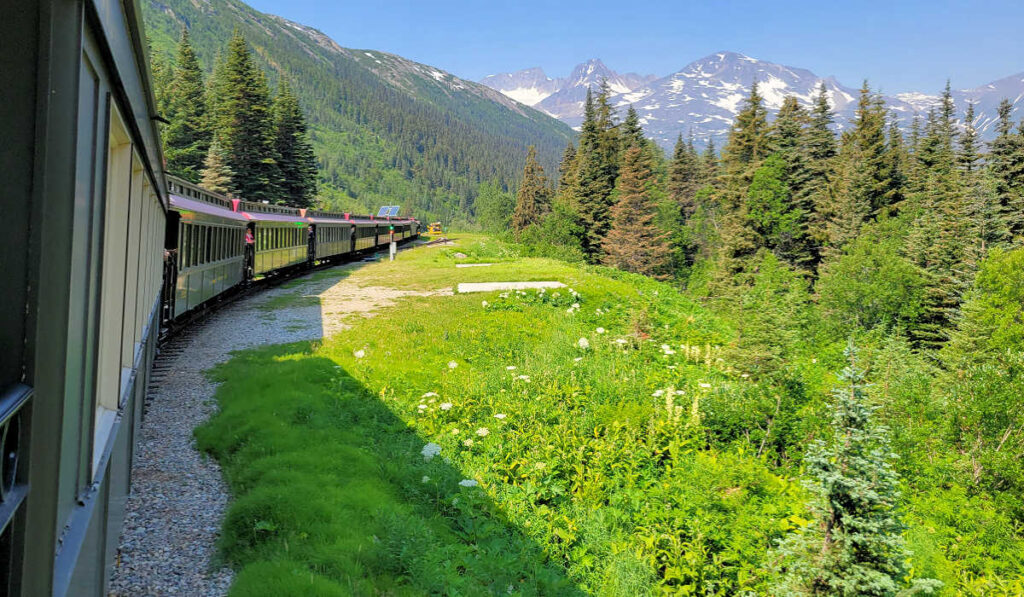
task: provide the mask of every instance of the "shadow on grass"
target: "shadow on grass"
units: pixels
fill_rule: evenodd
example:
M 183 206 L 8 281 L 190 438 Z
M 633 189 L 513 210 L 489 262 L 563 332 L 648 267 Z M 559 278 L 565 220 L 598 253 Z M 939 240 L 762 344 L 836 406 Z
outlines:
M 307 342 L 245 351 L 215 370 L 221 411 L 195 432 L 200 447 L 219 459 L 233 494 L 221 540 L 222 554 L 238 572 L 232 591 L 233 595 L 584 595 L 561 571 L 548 563 L 542 549 L 510 524 L 480 488 L 459 486 L 465 476 L 440 455 L 427 462 L 420 453 L 425 443 L 375 395 L 330 360 L 315 355 L 312 344 Z

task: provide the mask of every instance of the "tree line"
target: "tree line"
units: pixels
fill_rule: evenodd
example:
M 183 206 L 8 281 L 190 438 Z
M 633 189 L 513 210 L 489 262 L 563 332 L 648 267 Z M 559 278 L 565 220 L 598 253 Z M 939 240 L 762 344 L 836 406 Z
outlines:
M 317 192 L 317 162 L 308 138 L 306 118 L 286 78 L 281 76 L 276 94 L 271 97 L 266 75 L 256 64 L 243 36 L 236 30 L 216 62 L 211 75 L 206 80 L 187 31 L 183 27 L 173 67 L 158 60 L 153 63 L 158 110 L 169 123 L 164 130 L 163 139 L 167 172 L 200 184 L 210 190 L 249 200 L 308 208 L 315 203 Z

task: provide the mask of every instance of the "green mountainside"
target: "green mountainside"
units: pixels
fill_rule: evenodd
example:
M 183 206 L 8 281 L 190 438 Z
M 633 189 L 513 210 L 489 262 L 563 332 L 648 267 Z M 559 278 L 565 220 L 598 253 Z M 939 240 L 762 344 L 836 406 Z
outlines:
M 569 139 L 575 134 L 567 125 L 509 99 L 498 92 L 434 68 L 383 52 L 343 48 L 318 30 L 260 12 L 237 0 L 153 0 L 143 3 L 146 26 L 156 60 L 172 60 L 182 26 L 186 26 L 204 70 L 209 73 L 235 28 L 244 35 L 273 86 L 286 75 L 307 115 L 323 181 L 321 196 L 329 207 L 354 211 L 371 211 L 384 204 L 402 204 L 403 211 L 424 219 L 458 222 L 472 218 L 474 200 L 481 182 L 494 181 L 506 189 L 513 186 L 522 169 L 528 145 L 536 145 L 539 162 L 551 173 Z

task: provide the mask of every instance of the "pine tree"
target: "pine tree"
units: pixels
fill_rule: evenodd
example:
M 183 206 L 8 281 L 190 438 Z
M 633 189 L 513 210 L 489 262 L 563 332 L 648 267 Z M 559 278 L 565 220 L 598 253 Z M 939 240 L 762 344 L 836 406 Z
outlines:
M 167 171 L 194 182 L 198 181 L 212 139 L 206 110 L 204 81 L 201 68 L 190 41 L 188 30 L 183 28 L 178 46 L 176 63 L 166 94 L 166 111 L 164 115 L 170 122 L 163 135 Z
M 577 151 L 575 146 L 572 141 L 568 142 L 558 169 L 559 175 L 558 185 L 557 189 L 560 195 L 567 192 L 572 192 L 578 184 L 578 172 Z
M 1024 235 L 1024 134 L 1020 131 L 1014 131 L 1011 116 L 1014 107 L 1007 99 L 1003 99 L 997 110 L 996 137 L 990 144 L 988 159 L 988 167 L 996 183 L 996 190 L 1001 210 L 1005 217 L 1012 235 L 1017 236 Z
M 614 110 L 608 100 L 610 92 L 606 83 L 602 82 L 597 98 L 588 90 L 578 153 L 580 182 L 577 196 L 580 222 L 585 231 L 583 249 L 589 260 L 593 262 L 599 261 L 603 239 L 611 224 L 609 211 L 613 201 L 612 194 L 618 174 L 619 152 L 619 141 Z
M 866 80 L 861 88 L 852 136 L 853 150 L 847 153 L 847 157 L 854 160 L 854 166 L 851 171 L 849 191 L 854 194 L 856 200 L 868 206 L 872 216 L 888 208 L 887 198 L 891 196 L 889 192 L 891 184 L 887 177 L 886 158 L 887 149 L 886 128 L 886 113 L 882 99 L 872 92 Z
M 677 140 L 669 167 L 669 176 L 667 186 L 668 195 L 678 207 L 683 222 L 688 219 L 696 208 L 695 196 L 700 184 L 700 161 L 693 144 L 692 136 L 685 144 L 680 133 Z
M 718 185 L 719 171 L 719 164 L 720 160 L 714 143 L 714 139 L 709 136 L 705 151 L 702 153 L 700 167 L 701 173 L 699 178 L 701 185 Z
M 738 113 L 730 131 L 729 140 L 723 151 L 722 161 L 727 175 L 741 177 L 752 172 L 763 159 L 772 152 L 770 141 L 766 108 L 754 82 L 748 96 L 745 100 L 743 109 Z
M 617 268 L 658 278 L 668 277 L 672 256 L 671 249 L 667 241 L 668 235 L 655 225 L 656 205 L 650 195 L 651 172 L 641 147 L 632 146 L 625 153 L 620 174 L 616 187 L 618 201 L 611 210 L 612 226 L 603 242 L 603 263 Z
M 237 30 L 229 42 L 227 53 L 215 76 L 211 91 L 214 97 L 212 119 L 215 139 L 224 150 L 227 165 L 233 173 L 230 188 L 232 192 L 247 200 L 276 202 L 279 198 L 277 184 L 280 179 L 274 149 L 273 123 L 270 99 L 265 76 L 255 63 L 241 34 Z
M 314 203 L 317 187 L 317 164 L 313 149 L 308 139 L 306 121 L 298 102 L 286 80 L 282 78 L 274 102 L 275 151 L 280 177 L 279 187 L 281 191 L 280 200 L 286 204 L 297 207 L 310 207 Z
M 771 144 L 774 149 L 774 155 L 780 158 L 784 166 L 782 180 L 789 190 L 797 207 L 809 216 L 813 210 L 814 206 L 805 190 L 814 174 L 811 167 L 809 153 L 805 145 L 808 135 L 805 129 L 809 124 L 810 117 L 794 96 L 786 96 L 774 122 L 770 130 Z
M 620 141 L 619 145 L 623 152 L 627 151 L 630 146 L 636 146 L 642 148 L 646 147 L 646 139 L 642 127 L 640 123 L 638 114 L 631 104 L 628 108 L 626 117 L 620 125 L 620 130 L 619 135 Z
M 959 146 L 957 156 L 957 163 L 962 172 L 968 174 L 972 174 L 980 168 L 981 160 L 977 130 L 975 127 L 975 106 L 974 102 L 969 102 L 967 108 L 964 123 L 964 130 L 959 139 Z
M 876 408 L 868 403 L 864 372 L 857 367 L 856 351 L 851 343 L 846 352 L 849 364 L 838 376 L 843 385 L 833 390 L 831 435 L 825 440 L 816 440 L 807 450 L 805 462 L 810 479 L 806 486 L 815 498 L 812 503 L 813 523 L 786 538 L 779 547 L 782 562 L 777 567 L 775 595 L 848 595 L 895 596 L 904 588 L 908 555 L 902 536 L 904 526 L 897 513 L 900 499 L 899 476 L 892 464 L 896 456 L 890 447 L 889 429 L 874 422 Z M 924 593 L 938 588 L 942 583 L 919 580 L 914 588 Z
M 214 139 L 209 148 L 204 161 L 204 167 L 201 173 L 200 185 L 211 191 L 223 194 L 231 194 L 230 185 L 234 173 L 227 164 L 225 153 L 218 140 Z
M 550 192 L 543 169 L 537 161 L 535 146 L 529 146 L 523 173 L 523 178 L 516 196 L 516 202 L 511 222 L 512 228 L 517 236 L 524 230 L 530 226 L 539 224 L 542 219 L 551 209 Z
M 822 81 L 810 115 L 809 123 L 805 130 L 804 146 L 808 176 L 803 189 L 796 193 L 796 203 L 809 211 L 809 236 L 815 245 L 814 253 L 820 253 L 828 238 L 827 231 L 828 215 L 833 205 L 832 194 L 832 187 L 835 175 L 835 161 L 837 150 L 835 135 L 832 130 L 834 118 L 828 99 L 827 90 L 824 81 Z

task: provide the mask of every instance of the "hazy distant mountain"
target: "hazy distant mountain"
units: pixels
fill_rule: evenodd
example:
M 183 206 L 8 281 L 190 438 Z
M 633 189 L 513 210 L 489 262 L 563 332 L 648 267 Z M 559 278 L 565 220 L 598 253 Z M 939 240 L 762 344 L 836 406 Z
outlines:
M 855 113 L 859 89 L 843 85 L 833 77 L 823 78 L 808 70 L 759 60 L 733 52 L 718 52 L 691 63 L 679 71 L 655 80 L 634 75 L 618 75 L 595 59 L 578 66 L 569 80 L 554 80 L 544 77 L 545 93 L 530 97 L 532 105 L 575 127 L 581 122 L 582 103 L 588 87 L 595 87 L 604 76 L 613 90 L 612 103 L 623 113 L 630 104 L 638 111 L 646 133 L 665 147 L 670 147 L 680 133 L 685 137 L 692 132 L 698 144 L 703 146 L 712 137 L 720 147 L 752 84 L 756 80 L 769 112 L 776 113 L 786 95 L 795 95 L 803 105 L 810 106 L 821 82 L 825 83 L 830 101 L 836 114 L 836 129 L 847 129 Z M 1005 97 L 1024 108 L 1024 72 L 977 88 L 952 92 L 961 117 L 969 100 L 976 103 L 977 125 L 986 139 L 992 137 L 997 104 Z M 885 98 L 887 104 L 903 126 L 908 126 L 915 114 L 923 115 L 939 101 L 937 94 L 907 93 Z M 533 69 L 510 75 L 495 75 L 484 79 L 484 83 L 515 99 L 529 88 L 527 77 L 515 78 L 522 73 L 543 71 Z
M 605 79 L 614 94 L 626 93 L 656 79 L 655 75 L 641 75 L 634 73 L 620 74 L 607 67 L 601 60 L 594 58 L 576 66 L 568 77 L 553 79 L 547 76 L 541 68 L 537 67 L 510 73 L 505 73 L 487 76 L 480 82 L 520 102 L 533 107 L 575 126 L 582 122 L 583 106 L 587 89 L 598 86 Z

